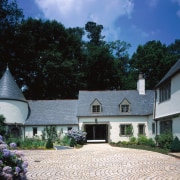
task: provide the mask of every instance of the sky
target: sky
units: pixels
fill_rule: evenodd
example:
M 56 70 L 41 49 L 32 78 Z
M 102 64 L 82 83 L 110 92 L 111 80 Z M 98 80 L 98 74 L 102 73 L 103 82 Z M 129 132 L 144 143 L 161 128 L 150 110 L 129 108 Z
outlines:
M 160 41 L 164 44 L 169 45 L 175 41 L 175 39 L 180 39 L 180 0 L 17 0 L 18 8 L 22 8 L 25 18 L 31 17 L 36 19 L 40 18 L 46 20 L 55 20 L 63 24 L 66 28 L 73 27 L 84 27 L 87 22 L 90 21 L 96 22 L 99 25 L 103 25 L 103 30 L 102 35 L 105 35 L 106 42 L 119 40 L 124 41 L 131 44 L 131 48 L 129 48 L 128 52 L 131 56 L 137 49 L 138 45 L 143 45 L 149 41 L 155 40 Z

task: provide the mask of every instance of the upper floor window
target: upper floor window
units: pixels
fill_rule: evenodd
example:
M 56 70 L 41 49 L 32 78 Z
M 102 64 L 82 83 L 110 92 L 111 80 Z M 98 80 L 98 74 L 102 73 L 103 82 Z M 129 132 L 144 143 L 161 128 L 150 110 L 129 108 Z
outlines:
M 124 99 L 123 100 L 120 104 L 120 111 L 124 113 L 130 112 L 130 103 L 126 98 Z
M 102 112 L 102 106 L 100 102 L 96 99 L 95 99 L 91 105 L 91 112 L 94 113 L 98 113 Z
M 164 85 L 165 86 L 160 87 L 159 92 L 159 102 L 162 102 L 167 100 L 170 99 L 171 93 L 171 83 L 170 82 Z
M 121 112 L 129 112 L 129 105 L 121 105 Z

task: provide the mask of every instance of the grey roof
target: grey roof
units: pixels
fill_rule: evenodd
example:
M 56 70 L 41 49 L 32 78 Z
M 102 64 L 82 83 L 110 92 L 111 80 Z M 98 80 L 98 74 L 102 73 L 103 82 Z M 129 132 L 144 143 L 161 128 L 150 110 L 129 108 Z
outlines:
M 126 115 L 124 116 L 139 115 L 149 115 L 153 113 L 154 92 L 153 90 L 147 90 L 145 91 L 146 95 L 139 95 L 138 91 L 134 90 L 126 90 L 122 91 L 80 91 L 79 93 L 78 108 L 77 117 L 84 116 L 121 116 Z M 102 105 L 102 112 L 98 114 L 92 114 L 91 111 L 91 103 L 95 100 L 93 99 L 98 99 L 99 101 Z M 122 102 L 125 97 L 130 103 L 130 105 L 131 111 L 128 113 L 124 113 L 120 112 L 120 108 L 119 106 L 121 102 Z
M 10 72 L 8 66 L 5 72 L 0 80 L 0 99 L 8 99 L 15 100 L 26 101 L 26 100 L 22 92 L 18 86 Z
M 167 73 L 162 79 L 156 86 L 156 89 L 158 87 L 165 82 L 175 75 L 176 73 L 180 72 L 180 58 L 170 69 Z
M 31 110 L 30 115 L 25 124 L 28 125 L 68 125 L 73 124 L 71 125 L 78 124 L 78 123 L 76 115 L 77 115 L 77 100 L 34 100 L 36 101 L 30 100 L 32 101 L 28 101 Z

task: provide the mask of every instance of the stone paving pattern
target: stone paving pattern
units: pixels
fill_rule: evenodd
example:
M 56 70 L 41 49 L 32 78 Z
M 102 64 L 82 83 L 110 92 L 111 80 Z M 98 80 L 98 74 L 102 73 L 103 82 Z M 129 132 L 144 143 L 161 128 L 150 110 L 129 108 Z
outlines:
M 82 148 L 78 149 L 56 150 L 25 150 L 24 152 L 29 164 L 27 176 L 28 180 L 119 180 L 123 179 L 128 180 L 144 180 L 142 179 L 151 180 L 180 180 L 180 159 L 170 156 L 148 151 L 131 149 L 122 148 L 116 147 L 112 147 L 108 144 L 87 144 Z

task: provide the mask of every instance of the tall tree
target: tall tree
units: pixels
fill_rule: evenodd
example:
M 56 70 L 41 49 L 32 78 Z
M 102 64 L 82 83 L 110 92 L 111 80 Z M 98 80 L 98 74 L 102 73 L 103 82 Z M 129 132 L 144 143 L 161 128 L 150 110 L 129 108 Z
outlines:
M 14 58 L 14 48 L 16 45 L 14 38 L 16 34 L 17 28 L 19 24 L 22 20 L 23 18 L 23 14 L 22 10 L 18 8 L 16 1 L 17 0 L 0 0 L 0 58 L 1 56 L 0 68 L 4 67 L 4 64 L 9 62 L 10 59 Z M 2 72 L 2 69 L 1 70 Z
M 149 89 L 153 89 L 156 84 L 160 81 L 165 74 L 169 68 L 168 51 L 166 45 L 161 43 L 160 41 L 150 41 L 143 45 L 139 45 L 136 52 L 133 55 L 130 62 L 132 72 L 136 72 L 134 74 L 137 78 L 138 73 L 142 72 L 145 76 L 146 82 L 146 88 Z

